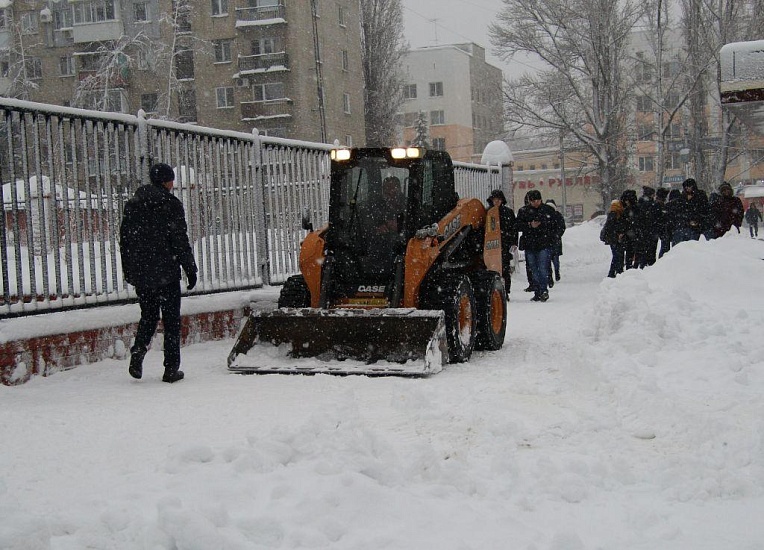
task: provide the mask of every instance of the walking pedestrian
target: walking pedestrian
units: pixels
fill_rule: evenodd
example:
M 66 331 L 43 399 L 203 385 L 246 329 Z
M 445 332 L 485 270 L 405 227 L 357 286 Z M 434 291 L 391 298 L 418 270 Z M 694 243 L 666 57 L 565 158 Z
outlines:
M 672 238 L 672 246 L 688 240 L 698 240 L 709 226 L 709 209 L 708 198 L 705 192 L 699 189 L 695 178 L 687 178 L 682 185 L 682 191 L 679 197 L 669 203 L 669 210 L 673 225 Z
M 658 258 L 662 257 L 670 249 L 671 238 L 667 199 L 669 195 L 669 189 L 665 188 L 659 188 L 656 190 L 655 203 L 659 206 L 660 210 L 659 231 L 660 249 L 658 254 Z
M 655 264 L 658 242 L 660 238 L 661 230 L 662 213 L 660 206 L 655 200 L 655 189 L 649 186 L 643 186 L 643 195 L 639 198 L 638 203 L 637 233 L 635 251 L 635 267 L 642 269 L 642 268 Z
M 533 277 L 534 293 L 533 301 L 546 302 L 549 298 L 548 290 L 549 270 L 551 250 L 557 238 L 557 231 L 556 210 L 550 206 L 543 203 L 540 191 L 531 189 L 528 193 L 529 204 L 521 208 L 517 216 L 518 229 L 522 234 L 524 245 L 526 261 L 529 265 Z
M 184 379 L 184 373 L 180 369 L 180 341 L 181 267 L 186 274 L 188 291 L 193 289 L 197 281 L 197 268 L 188 237 L 184 209 L 179 199 L 171 193 L 176 175 L 168 164 L 158 163 L 151 166 L 149 173 L 151 183 L 140 186 L 133 197 L 126 203 L 120 230 L 120 247 L 123 273 L 126 281 L 134 286 L 139 300 L 141 315 L 131 352 L 129 373 L 133 378 L 141 379 L 143 370 L 143 360 L 156 330 L 161 313 L 164 332 L 164 382 L 172 383 Z
M 744 217 L 744 208 L 741 199 L 735 196 L 731 185 L 725 181 L 719 187 L 719 196 L 717 200 L 711 208 L 711 215 L 713 238 L 719 238 L 728 232 L 734 225 L 739 233 Z
M 557 205 L 553 199 L 548 199 L 545 203 L 555 210 L 555 219 L 557 224 L 556 235 L 556 240 L 551 250 L 548 287 L 553 287 L 555 282 L 560 280 L 560 257 L 563 253 L 562 244 L 562 237 L 566 228 L 565 220 L 562 214 L 557 209 Z
M 516 217 L 514 211 L 507 206 L 507 201 L 503 192 L 499 189 L 495 189 L 491 193 L 488 199 L 489 207 L 499 207 L 499 221 L 501 237 L 502 272 L 507 296 L 509 296 L 511 287 L 512 263 L 513 256 L 511 250 L 512 246 L 517 246 L 518 236 Z
M 762 221 L 762 213 L 758 208 L 755 202 L 752 202 L 745 214 L 746 221 L 749 225 L 749 229 L 751 238 L 758 238 L 758 225 L 759 221 Z

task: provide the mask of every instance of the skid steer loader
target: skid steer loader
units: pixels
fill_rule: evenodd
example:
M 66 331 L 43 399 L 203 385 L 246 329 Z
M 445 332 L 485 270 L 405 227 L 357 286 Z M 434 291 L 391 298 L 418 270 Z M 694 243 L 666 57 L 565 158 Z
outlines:
M 408 147 L 336 149 L 331 152 L 331 177 L 328 225 L 314 231 L 308 219 L 302 225 L 310 231 L 300 246 L 300 274 L 290 277 L 281 289 L 277 310 L 253 312 L 243 326 L 228 359 L 229 370 L 238 373 L 318 373 L 423 376 L 440 371 L 446 362 L 468 362 L 474 348 L 496 351 L 502 346 L 506 330 L 507 302 L 501 271 L 501 239 L 498 208 L 486 209 L 478 198 L 459 198 L 455 190 L 453 165 L 448 153 Z

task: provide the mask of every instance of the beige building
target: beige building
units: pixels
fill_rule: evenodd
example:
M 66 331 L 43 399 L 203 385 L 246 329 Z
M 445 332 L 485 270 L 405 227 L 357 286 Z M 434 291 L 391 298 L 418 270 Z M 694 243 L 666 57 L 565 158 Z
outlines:
M 433 148 L 447 151 L 455 161 L 479 162 L 484 148 L 490 142 L 503 136 L 502 79 L 502 71 L 486 62 L 484 48 L 474 43 L 465 43 L 412 49 L 403 60 L 405 79 L 404 100 L 398 120 L 403 143 L 409 144 L 415 139 L 417 119 L 422 112 L 428 126 L 429 140 Z
M 0 94 L 40 102 L 133 113 L 142 108 L 148 115 L 213 127 L 248 132 L 257 127 L 261 134 L 313 141 L 364 144 L 363 75 L 360 44 L 359 3 L 349 0 L 0 0 Z

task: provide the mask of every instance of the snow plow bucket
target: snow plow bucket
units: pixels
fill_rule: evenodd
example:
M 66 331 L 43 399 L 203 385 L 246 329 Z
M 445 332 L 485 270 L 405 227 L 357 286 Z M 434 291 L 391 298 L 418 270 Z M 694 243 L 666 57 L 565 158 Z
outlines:
M 243 327 L 228 358 L 228 370 L 237 373 L 276 373 L 309 374 L 322 373 L 343 375 L 356 374 L 371 375 L 424 376 L 439 372 L 448 357 L 443 311 L 407 309 L 375 309 L 369 310 L 339 309 L 329 310 L 309 308 L 301 309 L 282 309 L 252 313 Z

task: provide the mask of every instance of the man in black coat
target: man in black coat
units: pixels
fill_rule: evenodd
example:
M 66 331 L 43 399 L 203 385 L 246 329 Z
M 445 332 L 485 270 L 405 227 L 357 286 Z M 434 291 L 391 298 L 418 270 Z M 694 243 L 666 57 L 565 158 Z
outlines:
M 653 265 L 656 260 L 656 254 L 658 242 L 660 240 L 663 220 L 663 214 L 660 206 L 655 200 L 655 189 L 649 186 L 643 186 L 643 194 L 638 201 L 638 228 L 637 241 L 635 253 L 635 267 L 640 268 Z
M 544 302 L 548 300 L 548 286 L 551 251 L 556 242 L 559 231 L 556 210 L 547 204 L 543 204 L 540 191 L 534 189 L 527 193 L 529 204 L 521 208 L 517 216 L 517 223 L 518 229 L 522 234 L 521 240 L 527 262 L 533 275 L 534 296 L 531 300 Z
M 124 279 L 135 287 L 139 300 L 141 315 L 134 343 L 131 348 L 130 375 L 139 380 L 142 376 L 143 360 L 156 329 L 161 314 L 164 331 L 164 370 L 163 381 L 171 383 L 183 379 L 184 373 L 180 369 L 180 340 L 181 266 L 186 275 L 189 290 L 193 289 L 197 280 L 197 268 L 188 237 L 184 209 L 179 199 L 171 193 L 175 177 L 173 170 L 168 164 L 159 163 L 152 166 L 149 172 L 151 183 L 138 188 L 133 198 L 126 203 L 120 230 L 120 247 Z
M 507 206 L 507 201 L 503 191 L 496 189 L 491 192 L 488 200 L 489 208 L 496 206 L 499 208 L 499 220 L 502 243 L 502 276 L 504 280 L 506 294 L 509 295 L 511 288 L 511 276 L 512 272 L 511 267 L 513 256 L 511 252 L 511 247 L 517 245 L 518 235 L 516 221 L 516 217 L 512 209 Z
M 699 240 L 700 236 L 709 228 L 709 206 L 708 197 L 704 191 L 700 190 L 694 178 L 688 178 L 683 182 L 681 195 L 675 200 L 669 203 L 669 214 L 673 223 L 672 240 L 672 246 L 684 241 Z

